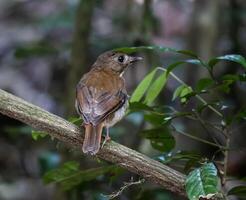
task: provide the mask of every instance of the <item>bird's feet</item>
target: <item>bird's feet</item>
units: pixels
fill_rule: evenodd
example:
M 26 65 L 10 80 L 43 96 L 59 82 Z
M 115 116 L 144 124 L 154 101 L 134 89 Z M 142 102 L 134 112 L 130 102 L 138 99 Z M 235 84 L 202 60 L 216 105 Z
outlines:
M 106 135 L 104 140 L 102 144 L 102 149 L 106 143 L 107 142 L 111 140 L 111 138 L 107 135 Z

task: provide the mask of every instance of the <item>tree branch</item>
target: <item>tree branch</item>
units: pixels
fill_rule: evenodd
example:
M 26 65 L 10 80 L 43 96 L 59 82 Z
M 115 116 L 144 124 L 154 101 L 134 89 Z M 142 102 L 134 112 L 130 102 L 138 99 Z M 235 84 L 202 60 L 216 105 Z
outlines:
M 0 89 L 0 113 L 1 113 L 29 125 L 34 128 L 40 130 L 47 132 L 51 136 L 72 146 L 81 149 L 82 141 L 83 143 L 82 131 L 79 127 L 63 119 L 21 99 Z M 163 188 L 171 191 L 183 196 L 185 196 L 184 184 L 185 180 L 185 176 L 179 172 L 174 170 L 167 166 L 140 153 L 135 151 L 115 142 L 111 141 L 106 143 L 104 147 L 98 152 L 97 157 L 118 165 L 134 173 L 138 174 L 148 180 L 163 187 Z

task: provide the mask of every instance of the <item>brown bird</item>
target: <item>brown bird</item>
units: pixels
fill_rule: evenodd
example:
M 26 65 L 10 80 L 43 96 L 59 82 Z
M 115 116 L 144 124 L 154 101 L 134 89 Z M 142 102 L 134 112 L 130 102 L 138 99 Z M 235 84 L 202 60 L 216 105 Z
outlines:
M 113 51 L 108 51 L 99 56 L 89 72 L 83 75 L 76 88 L 76 102 L 75 106 L 78 113 L 82 118 L 85 129 L 85 135 L 82 149 L 84 153 L 88 153 L 92 155 L 96 154 L 100 148 L 101 138 L 103 127 L 106 127 L 106 136 L 103 144 L 110 139 L 109 134 L 109 127 L 113 126 L 117 122 L 123 118 L 128 105 L 128 96 L 126 91 L 124 78 L 122 76 L 127 67 L 133 63 L 142 59 L 141 57 L 136 57 L 130 56 L 124 53 Z

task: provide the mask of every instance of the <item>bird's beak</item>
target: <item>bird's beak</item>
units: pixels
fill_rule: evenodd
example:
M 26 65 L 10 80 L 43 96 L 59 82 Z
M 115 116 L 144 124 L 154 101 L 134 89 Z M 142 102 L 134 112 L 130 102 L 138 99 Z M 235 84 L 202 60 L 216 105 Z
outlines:
M 130 63 L 133 63 L 139 61 L 144 59 L 141 57 L 136 57 L 130 56 L 129 61 L 130 59 Z

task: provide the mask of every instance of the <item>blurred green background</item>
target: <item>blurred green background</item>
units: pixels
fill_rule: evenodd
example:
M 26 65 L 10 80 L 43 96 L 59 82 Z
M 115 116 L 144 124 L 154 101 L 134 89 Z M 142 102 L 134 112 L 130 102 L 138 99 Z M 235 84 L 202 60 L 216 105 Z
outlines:
M 107 50 L 124 46 L 161 45 L 175 48 L 192 50 L 204 60 L 215 56 L 233 53 L 246 55 L 246 0 L 127 0 L 123 1 L 111 0 L 0 0 L 0 88 L 8 91 L 30 102 L 67 119 L 77 117 L 74 106 L 75 87 L 83 73 L 87 72 L 99 54 Z M 91 181 L 86 181 L 70 190 L 64 191 L 59 185 L 53 184 L 45 185 L 41 177 L 48 171 L 56 168 L 68 161 L 77 161 L 84 170 L 104 165 L 104 162 L 81 154 L 79 151 L 72 150 L 55 140 L 45 137 L 34 141 L 31 135 L 32 128 L 0 114 L 0 200 L 83 199 L 109 199 L 101 194 L 109 194 L 117 190 L 122 186 L 124 181 L 138 180 L 139 176 L 115 168 L 115 174 L 111 172 L 104 176 L 102 175 Z M 142 138 L 138 135 L 146 126 L 141 113 L 132 113 L 111 129 L 112 139 L 131 148 L 151 156 L 157 155 L 147 140 Z M 154 65 L 164 66 L 181 58 L 171 53 L 154 54 L 153 52 L 143 51 L 144 62 L 128 70 L 125 75 L 129 95 Z M 145 183 L 139 186 L 132 187 L 125 191 L 118 199 L 182 199 L 149 183 Z M 245 176 L 246 156 L 244 151 L 230 153 L 229 173 L 239 176 Z M 210 156 L 211 147 L 205 147 L 183 136 L 177 136 L 176 141 L 176 150 L 188 150 L 199 149 L 199 153 Z M 190 65 L 175 72 L 180 78 L 191 85 L 205 75 L 202 69 Z M 245 85 L 237 85 L 228 96 L 228 104 L 235 107 L 245 106 Z M 159 104 L 168 104 L 179 107 L 181 105 L 171 102 L 173 90 L 179 85 L 174 81 L 170 81 L 159 97 Z M 241 146 L 245 144 L 245 134 L 243 129 L 239 129 L 233 136 L 232 143 Z M 218 68 L 217 74 L 236 73 L 238 69 L 231 63 L 227 63 Z M 193 122 L 185 125 L 190 130 L 196 130 L 196 126 Z M 185 126 L 181 119 L 178 123 L 180 127 Z

